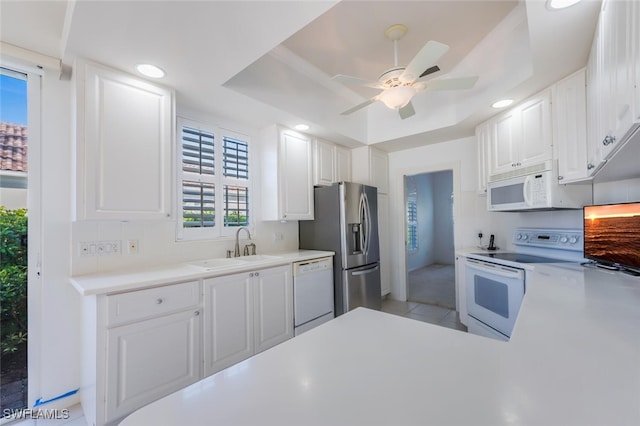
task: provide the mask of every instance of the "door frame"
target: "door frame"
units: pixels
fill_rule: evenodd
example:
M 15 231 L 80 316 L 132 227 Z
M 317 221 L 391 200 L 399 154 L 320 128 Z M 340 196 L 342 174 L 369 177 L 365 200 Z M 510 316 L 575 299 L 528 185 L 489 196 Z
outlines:
M 398 194 L 402 194 L 402 201 L 406 200 L 405 185 L 405 180 L 407 176 L 444 171 L 452 171 L 453 179 L 453 219 L 454 251 L 459 248 L 459 232 L 456 226 L 457 218 L 460 217 L 460 202 L 456 201 L 461 199 L 461 161 L 456 161 L 437 164 L 427 164 L 412 168 L 402 169 L 399 174 L 400 178 L 396 180 Z M 397 235 L 396 247 L 402 247 L 402 250 L 397 250 L 398 264 L 402 271 L 399 275 L 402 280 L 393 290 L 397 290 L 394 294 L 398 300 L 407 300 L 408 286 L 407 258 L 406 253 L 406 231 L 407 221 L 405 211 L 406 207 L 404 201 L 395 206 L 397 217 L 404 218 L 396 222 L 396 232 L 391 234 Z M 456 281 L 456 310 L 459 310 L 458 290 Z
M 27 330 L 28 335 L 27 346 L 27 408 L 32 407 L 40 393 L 41 384 L 39 370 L 42 338 L 40 325 L 42 320 L 41 309 L 41 260 L 42 238 L 42 211 L 41 192 L 42 188 L 41 169 L 41 125 L 42 121 L 41 112 L 42 103 L 41 94 L 43 70 L 21 62 L 2 57 L 0 61 L 0 66 L 25 74 L 27 78 L 27 120 L 28 138 L 27 207 L 28 217 L 27 240 L 28 249 L 27 254 Z

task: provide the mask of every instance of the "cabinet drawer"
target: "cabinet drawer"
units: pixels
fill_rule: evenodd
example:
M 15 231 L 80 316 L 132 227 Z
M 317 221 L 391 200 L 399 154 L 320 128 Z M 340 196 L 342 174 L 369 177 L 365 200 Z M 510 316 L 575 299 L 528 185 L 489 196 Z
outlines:
M 199 305 L 199 281 L 188 282 L 158 287 L 149 289 L 118 294 L 107 297 L 107 313 L 108 311 L 107 324 L 110 326 L 131 321 L 139 320 Z

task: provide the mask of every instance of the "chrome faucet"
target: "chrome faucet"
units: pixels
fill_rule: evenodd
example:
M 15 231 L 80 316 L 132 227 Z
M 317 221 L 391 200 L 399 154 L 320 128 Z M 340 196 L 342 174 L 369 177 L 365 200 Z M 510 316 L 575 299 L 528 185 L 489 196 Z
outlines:
M 239 238 L 239 234 L 241 230 L 245 230 L 248 236 L 248 239 L 251 240 L 251 235 L 249 229 L 245 227 L 241 227 L 237 230 L 236 235 L 234 257 L 238 257 L 241 255 L 240 253 Z

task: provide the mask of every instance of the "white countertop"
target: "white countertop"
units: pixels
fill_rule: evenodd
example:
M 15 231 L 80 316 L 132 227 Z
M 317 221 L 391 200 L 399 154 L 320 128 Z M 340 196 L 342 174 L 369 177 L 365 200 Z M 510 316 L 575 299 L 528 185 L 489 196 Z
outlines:
M 640 279 L 616 273 L 567 265 L 557 266 L 537 264 L 510 342 L 502 342 L 376 311 L 360 308 L 138 410 L 122 422 L 121 426 L 166 425 L 543 425 L 640 425 Z
M 333 256 L 335 252 L 312 250 L 298 250 L 291 252 L 274 254 L 275 258 L 258 261 L 247 262 L 237 265 L 220 267 L 208 270 L 185 263 L 152 267 L 141 269 L 116 271 L 71 277 L 71 282 L 75 289 L 83 296 L 114 293 L 139 289 L 181 281 L 185 281 L 208 277 L 212 277 L 276 266 L 328 256 Z

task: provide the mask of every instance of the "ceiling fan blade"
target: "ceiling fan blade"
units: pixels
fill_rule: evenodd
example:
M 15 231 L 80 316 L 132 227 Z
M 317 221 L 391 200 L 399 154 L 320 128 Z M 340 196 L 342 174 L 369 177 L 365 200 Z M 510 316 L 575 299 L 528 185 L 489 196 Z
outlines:
M 378 100 L 378 96 L 376 96 L 372 98 L 347 110 L 341 113 L 340 115 L 348 115 L 361 109 L 377 101 Z
M 418 53 L 411 61 L 406 68 L 404 72 L 400 75 L 399 80 L 404 83 L 410 83 L 416 80 L 425 69 L 434 65 L 437 60 L 449 50 L 449 46 L 435 41 L 428 41 Z
M 383 88 L 378 82 L 365 80 L 360 78 L 351 76 L 338 74 L 332 77 L 331 80 L 335 81 L 344 85 L 359 85 L 374 88 Z
M 408 103 L 408 104 L 403 107 L 399 109 L 399 114 L 401 119 L 403 119 L 403 120 L 412 116 L 415 115 L 415 110 L 411 102 Z
M 445 79 L 441 79 L 433 80 L 426 82 L 426 90 L 464 90 L 473 88 L 478 79 L 478 76 L 474 76 L 472 77 L 468 77 Z
M 429 75 L 436 72 L 440 71 L 440 68 L 436 65 L 435 65 L 426 69 L 418 78 L 421 78 Z

